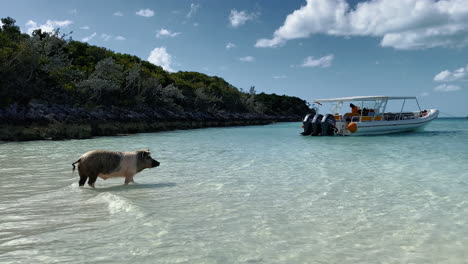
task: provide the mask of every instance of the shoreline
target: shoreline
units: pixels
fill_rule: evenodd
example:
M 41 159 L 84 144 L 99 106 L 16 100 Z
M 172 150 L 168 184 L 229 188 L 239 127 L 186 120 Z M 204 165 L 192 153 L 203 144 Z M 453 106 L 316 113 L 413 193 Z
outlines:
M 302 117 L 295 115 L 269 115 L 253 113 L 236 113 L 218 112 L 214 113 L 173 111 L 162 109 L 141 108 L 133 110 L 113 107 L 105 108 L 99 108 L 88 110 L 83 108 L 60 105 L 31 104 L 26 107 L 21 107 L 14 105 L 0 110 L 0 141 L 8 142 L 16 141 L 51 140 L 84 139 L 101 136 L 110 136 L 167 131 L 217 127 L 264 125 L 279 122 L 287 122 L 300 121 Z
M 12 142 L 42 140 L 57 140 L 80 139 L 87 139 L 95 137 L 108 136 L 120 136 L 141 133 L 147 133 L 168 131 L 220 127 L 249 126 L 262 125 L 266 125 L 278 122 L 293 122 L 298 120 L 283 120 L 279 121 L 271 120 L 232 120 L 230 121 L 171 121 L 148 123 L 136 122 L 125 123 L 121 122 L 117 123 L 83 124 L 71 124 L 61 123 L 45 125 L 38 125 L 34 124 L 28 125 L 2 125 L 0 128 L 0 141 L 8 142 Z

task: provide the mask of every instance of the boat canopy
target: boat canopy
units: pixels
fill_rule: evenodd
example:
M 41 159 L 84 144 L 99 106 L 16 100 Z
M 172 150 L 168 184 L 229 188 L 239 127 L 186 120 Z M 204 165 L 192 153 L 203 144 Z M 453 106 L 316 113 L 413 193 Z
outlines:
M 328 99 L 317 99 L 312 101 L 315 102 L 321 103 L 326 102 L 335 102 L 354 101 L 370 101 L 385 100 L 383 101 L 392 100 L 397 100 L 412 99 L 416 99 L 416 97 L 404 97 L 384 96 L 357 96 L 353 97 L 334 98 Z

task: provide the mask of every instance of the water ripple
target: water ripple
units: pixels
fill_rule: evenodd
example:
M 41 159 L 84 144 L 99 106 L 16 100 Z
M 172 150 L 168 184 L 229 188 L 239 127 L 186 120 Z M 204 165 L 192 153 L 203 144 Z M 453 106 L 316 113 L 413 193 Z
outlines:
M 297 135 L 300 123 L 287 123 L 255 127 L 221 128 L 139 134 L 123 137 L 106 137 L 83 140 L 27 142 L 0 144 L 0 174 L 3 180 L 0 190 L 0 263 L 7 263 L 244 263 L 464 263 L 468 257 L 467 196 L 468 172 L 468 126 L 466 122 L 450 122 L 436 120 L 423 131 L 411 134 L 365 137 L 302 137 Z M 97 180 L 96 189 L 78 186 L 78 173 L 71 174 L 71 162 L 90 149 L 130 150 L 150 148 L 161 164 L 159 168 L 145 170 L 135 177 L 137 184 L 123 185 L 121 179 Z

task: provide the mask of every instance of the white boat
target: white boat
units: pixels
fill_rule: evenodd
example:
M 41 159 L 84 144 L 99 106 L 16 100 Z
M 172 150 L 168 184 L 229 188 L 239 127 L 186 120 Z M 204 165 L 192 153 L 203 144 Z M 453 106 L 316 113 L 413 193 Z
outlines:
M 339 135 L 372 135 L 412 131 L 420 129 L 438 117 L 439 112 L 437 109 L 423 110 L 420 107 L 416 97 L 369 96 L 361 96 L 359 97 L 352 97 L 325 99 L 319 99 L 312 101 L 319 106 L 313 109 L 312 113 L 307 115 L 303 121 L 303 125 L 304 131 L 300 134 L 316 136 L 320 135 L 324 136 Z M 386 112 L 389 101 L 397 100 L 403 102 L 399 112 Z M 403 111 L 406 103 L 411 100 L 415 100 L 419 111 L 415 111 L 407 112 Z M 323 104 L 330 104 L 329 112 L 322 114 L 318 111 Z M 341 113 L 344 105 L 349 111 Z M 355 109 L 348 108 L 347 103 Z

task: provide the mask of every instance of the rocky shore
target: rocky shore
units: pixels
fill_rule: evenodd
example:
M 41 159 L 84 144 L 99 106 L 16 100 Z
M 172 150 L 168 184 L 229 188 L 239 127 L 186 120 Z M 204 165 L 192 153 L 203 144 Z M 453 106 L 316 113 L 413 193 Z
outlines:
M 9 141 L 44 140 L 83 139 L 98 136 L 106 136 L 137 133 L 212 127 L 262 125 L 278 122 L 300 121 L 302 117 L 297 115 L 285 115 L 277 116 L 249 113 L 238 113 L 218 112 L 214 113 L 174 111 L 163 109 L 154 109 L 147 107 L 141 107 L 133 109 L 128 109 L 116 107 L 100 107 L 93 109 L 87 109 L 79 107 L 73 107 L 66 105 L 31 103 L 27 106 L 11 105 L 0 110 L 0 141 Z

